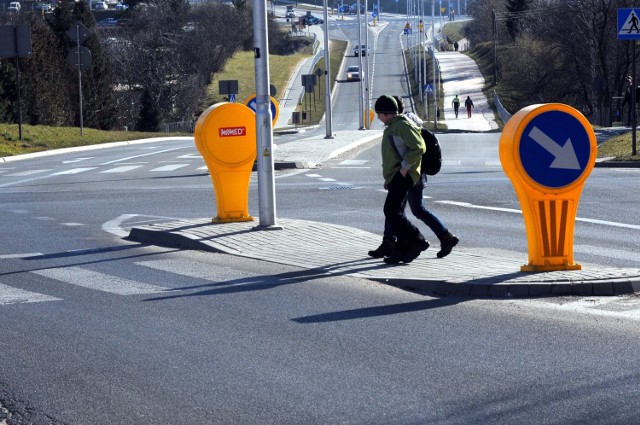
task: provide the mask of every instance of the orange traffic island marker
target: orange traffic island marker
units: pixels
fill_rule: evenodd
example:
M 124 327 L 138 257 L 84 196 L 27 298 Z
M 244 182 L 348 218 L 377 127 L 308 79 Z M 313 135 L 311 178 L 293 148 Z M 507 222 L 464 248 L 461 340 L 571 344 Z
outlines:
M 565 270 L 580 270 L 582 266 L 574 263 L 573 250 L 574 227 L 580 196 L 586 180 L 594 167 L 597 151 L 596 138 L 590 123 L 580 112 L 565 104 L 540 104 L 524 108 L 511 117 L 505 126 L 500 141 L 500 158 L 504 171 L 511 180 L 521 205 L 528 239 L 529 263 L 521 267 L 521 271 L 534 272 Z
M 248 212 L 248 205 L 249 187 L 252 170 L 256 157 L 256 139 L 255 114 L 251 109 L 244 105 L 236 103 L 218 103 L 207 109 L 199 118 L 195 127 L 194 136 L 197 148 L 203 157 L 210 173 L 214 188 L 217 208 L 217 216 L 211 221 L 216 222 L 229 222 L 252 221 L 253 217 Z

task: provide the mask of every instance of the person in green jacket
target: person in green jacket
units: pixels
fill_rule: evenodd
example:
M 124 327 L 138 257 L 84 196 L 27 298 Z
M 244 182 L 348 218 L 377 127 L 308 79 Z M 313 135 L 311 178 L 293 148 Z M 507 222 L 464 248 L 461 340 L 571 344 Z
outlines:
M 386 127 L 384 131 L 381 145 L 382 163 L 382 170 L 384 181 L 384 188 L 388 191 L 383 210 L 386 222 L 397 239 L 394 251 L 390 256 L 384 258 L 385 263 L 396 264 L 401 262 L 409 263 L 419 256 L 421 252 L 428 248 L 429 244 L 416 226 L 409 221 L 405 214 L 405 209 L 408 191 L 420 180 L 420 164 L 422 155 L 426 149 L 425 144 L 418 129 L 408 121 L 406 117 L 399 114 L 399 108 L 395 99 L 388 95 L 382 95 L 376 101 L 374 107 L 379 119 Z

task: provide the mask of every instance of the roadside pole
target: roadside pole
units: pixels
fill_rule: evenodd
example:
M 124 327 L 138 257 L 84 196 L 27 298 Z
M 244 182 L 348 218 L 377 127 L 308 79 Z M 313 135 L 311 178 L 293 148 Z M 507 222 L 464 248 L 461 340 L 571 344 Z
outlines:
M 632 69 L 631 102 L 631 114 L 630 121 L 632 128 L 632 154 L 634 157 L 637 153 L 637 145 L 636 141 L 637 125 L 636 114 L 637 110 L 636 105 L 636 92 L 637 88 L 636 77 L 636 41 L 640 39 L 640 30 L 639 23 L 640 9 L 628 8 L 617 9 L 617 39 L 622 40 L 629 40 L 632 44 Z
M 259 215 L 260 221 L 259 228 L 274 229 L 280 229 L 276 226 L 275 201 L 275 182 L 274 177 L 272 120 L 270 106 L 269 57 L 266 2 L 254 2 L 253 15 L 255 71 L 256 91 L 256 112 L 255 116 L 256 122 L 257 166 L 259 197 Z
M 325 84 L 325 118 L 326 116 L 325 127 L 326 131 L 325 136 L 326 139 L 333 139 L 332 128 L 332 116 L 331 93 L 330 63 L 329 41 L 328 36 L 328 15 L 327 0 L 324 0 L 324 25 L 323 32 L 324 42 Z

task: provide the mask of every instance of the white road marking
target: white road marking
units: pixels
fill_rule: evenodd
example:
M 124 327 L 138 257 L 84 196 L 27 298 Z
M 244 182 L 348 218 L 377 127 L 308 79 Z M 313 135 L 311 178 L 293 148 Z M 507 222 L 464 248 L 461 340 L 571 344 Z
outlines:
M 168 288 L 127 279 L 101 273 L 77 267 L 63 267 L 61 268 L 55 268 L 39 270 L 32 272 L 38 275 L 85 288 L 120 295 L 130 295 L 149 294 L 163 292 L 168 290 Z
M 24 303 L 29 303 L 53 301 L 59 301 L 62 299 L 29 291 L 2 284 L 0 284 L 0 305 L 6 305 Z
M 51 169 L 38 169 L 36 170 L 30 170 L 19 172 L 8 174 L 5 175 L 8 177 L 12 177 L 27 176 L 35 174 L 43 173 L 44 172 L 51 171 Z
M 63 171 L 54 173 L 49 176 L 65 175 L 68 175 L 77 174 L 95 169 L 96 167 L 86 167 L 84 168 L 77 168 Z
M 180 148 L 175 148 L 163 150 L 142 154 L 132 156 L 124 158 L 114 160 L 110 161 L 100 164 L 101 165 L 111 165 L 109 164 L 125 161 L 136 158 L 153 155 L 183 149 L 187 148 L 185 147 L 178 147 Z
M 163 172 L 172 171 L 191 165 L 189 164 L 171 164 L 167 165 L 150 170 L 152 172 Z
M 142 167 L 139 165 L 131 165 L 127 166 L 122 166 L 103 171 L 100 173 L 122 173 L 136 169 Z
M 61 225 L 66 226 L 74 227 L 75 226 L 84 226 L 84 224 L 82 223 L 78 223 L 71 222 L 67 223 L 60 223 Z
M 434 202 L 468 208 L 490 210 L 513 213 L 522 214 L 521 210 L 505 208 L 476 205 L 464 202 L 450 201 L 443 200 L 445 201 L 436 201 Z M 617 227 L 630 229 L 635 230 L 640 230 L 640 225 L 635 225 L 631 224 L 614 222 L 602 220 L 576 217 L 576 221 L 602 225 L 613 227 Z
M 344 160 L 339 163 L 338 162 L 338 166 L 359 166 L 363 165 L 369 161 L 367 160 Z
M 322 181 L 329 182 L 336 181 L 336 179 L 330 178 L 320 178 L 318 179 Z
M 79 158 L 72 160 L 66 160 L 61 163 L 65 164 L 70 163 L 74 163 L 83 161 L 95 158 L 96 157 L 86 157 L 84 158 Z
M 0 255 L 0 259 L 5 259 L 24 258 L 39 256 L 43 254 L 41 253 L 36 253 L 38 252 L 34 253 L 26 253 L 10 254 Z
M 322 177 L 321 175 L 317 174 L 305 174 L 307 177 L 316 178 Z

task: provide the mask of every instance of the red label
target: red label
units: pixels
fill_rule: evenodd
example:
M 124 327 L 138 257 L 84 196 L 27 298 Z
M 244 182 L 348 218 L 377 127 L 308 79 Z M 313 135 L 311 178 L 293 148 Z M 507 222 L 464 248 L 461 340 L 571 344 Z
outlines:
M 230 137 L 245 136 L 246 134 L 246 127 L 230 127 L 228 128 L 220 128 L 219 131 L 219 136 L 222 137 Z

